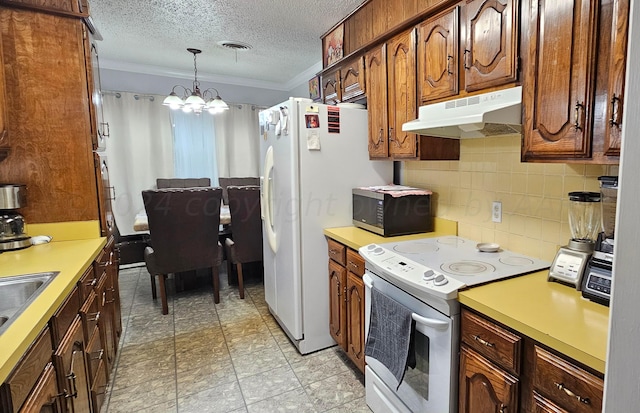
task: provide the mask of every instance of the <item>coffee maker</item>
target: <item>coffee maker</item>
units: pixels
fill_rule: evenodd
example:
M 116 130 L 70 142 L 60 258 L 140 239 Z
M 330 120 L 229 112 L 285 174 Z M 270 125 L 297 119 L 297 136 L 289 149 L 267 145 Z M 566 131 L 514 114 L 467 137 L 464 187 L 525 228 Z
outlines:
M 609 306 L 613 274 L 612 269 L 614 253 L 614 243 L 618 180 L 618 176 L 602 176 L 597 179 L 600 181 L 601 197 L 602 232 L 599 233 L 596 243 L 595 250 L 588 264 L 586 272 L 582 282 L 582 296 L 591 300 Z
M 572 286 L 579 290 L 581 289 L 582 279 L 589 261 L 594 251 L 598 233 L 601 233 L 601 210 L 600 206 L 601 194 L 596 192 L 569 192 L 569 225 L 572 237 L 567 245 L 560 248 L 549 270 L 548 281 L 558 281 Z
M 25 233 L 25 222 L 23 216 L 15 210 L 26 206 L 26 186 L 18 184 L 0 184 L 0 252 L 20 249 L 32 246 L 31 237 Z

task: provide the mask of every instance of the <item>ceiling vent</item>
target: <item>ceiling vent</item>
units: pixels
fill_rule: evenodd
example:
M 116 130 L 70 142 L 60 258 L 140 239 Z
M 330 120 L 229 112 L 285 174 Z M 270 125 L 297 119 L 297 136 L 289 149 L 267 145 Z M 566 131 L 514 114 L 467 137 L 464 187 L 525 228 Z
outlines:
M 242 51 L 252 49 L 252 46 L 246 43 L 235 41 L 220 41 L 216 43 L 222 47 L 233 50 L 238 51 Z

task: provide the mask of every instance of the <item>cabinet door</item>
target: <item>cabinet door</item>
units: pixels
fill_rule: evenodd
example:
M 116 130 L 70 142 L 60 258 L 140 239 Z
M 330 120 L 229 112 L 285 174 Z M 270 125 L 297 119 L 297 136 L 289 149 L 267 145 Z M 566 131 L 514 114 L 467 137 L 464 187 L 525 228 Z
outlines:
M 94 152 L 94 161 L 96 165 L 96 179 L 98 179 L 97 188 L 98 186 L 98 208 L 99 212 L 102 236 L 108 237 L 113 235 L 114 227 L 114 218 L 112 208 L 112 200 L 115 200 L 115 188 L 110 185 L 109 172 L 106 153 L 101 152 Z
M 121 313 L 118 278 L 118 268 L 115 259 L 115 253 L 112 243 L 111 246 L 107 246 L 108 254 L 109 258 L 108 265 L 106 269 L 107 277 L 107 284 L 106 286 L 107 298 L 106 302 L 110 309 L 111 313 L 113 333 L 113 345 L 114 353 L 117 354 L 119 341 L 122 330 Z
M 491 412 L 514 413 L 518 412 L 518 380 L 509 374 L 495 366 L 483 357 L 463 345 L 461 346 L 460 361 L 459 402 L 459 413 Z
M 105 350 L 106 370 L 109 372 L 115 360 L 115 356 L 113 318 L 112 314 L 113 314 L 112 306 L 108 299 L 107 282 L 106 274 L 103 274 L 97 288 L 97 297 L 99 302 L 100 314 L 100 318 L 98 322 L 98 326 L 102 337 L 103 349 Z
M 5 85 L 4 63 L 2 55 L 3 55 L 2 48 L 2 39 L 0 33 L 0 161 L 4 158 L 3 154 L 9 149 L 3 149 L 9 147 L 9 141 L 7 125 L 7 112 L 6 114 L 7 107 Z
M 365 94 L 365 81 L 364 58 L 365 57 L 361 56 L 348 62 L 341 66 L 340 75 L 341 99 L 343 101 L 352 100 L 360 97 Z
M 87 74 L 87 81 L 90 100 L 89 111 L 91 119 L 91 133 L 94 150 L 102 150 L 106 148 L 106 141 L 109 131 L 108 126 L 104 120 L 101 85 L 99 66 L 99 57 L 96 42 L 85 25 L 84 29 L 85 49 L 85 62 Z
M 465 88 L 468 92 L 516 81 L 517 77 L 518 12 L 518 0 L 473 0 L 466 3 L 466 47 L 464 52 Z
M 336 70 L 335 72 L 331 72 L 326 74 L 322 76 L 322 94 L 325 104 L 336 104 L 341 102 L 340 89 L 340 71 Z
M 594 50 L 594 30 L 597 0 L 566 0 L 561 2 L 545 0 L 523 0 L 523 83 L 528 86 L 523 89 L 523 135 L 523 160 L 545 159 L 588 158 L 591 153 L 591 123 L 592 118 Z
M 45 368 L 42 374 L 20 411 L 22 413 L 58 413 L 63 411 L 60 403 L 60 394 L 56 380 L 56 373 L 52 363 L 50 361 Z
M 346 269 L 330 259 L 329 263 L 330 303 L 330 321 L 329 319 L 330 334 L 340 347 L 347 351 L 345 334 L 346 328 L 346 297 L 345 293 L 346 289 Z
M 402 131 L 402 125 L 406 122 L 417 119 L 416 88 L 416 29 L 411 29 L 410 31 L 404 32 L 390 40 L 387 45 L 388 51 L 387 59 L 388 75 L 388 102 L 389 154 L 395 158 L 415 158 L 417 154 L 416 134 Z
M 613 5 L 613 17 L 611 39 L 611 49 L 609 57 L 609 80 L 608 84 L 609 98 L 609 102 L 606 114 L 606 126 L 604 148 L 605 155 L 619 156 L 621 147 L 622 117 L 625 98 L 624 94 L 627 46 L 627 38 L 629 14 L 629 0 L 614 0 Z
M 421 105 L 433 100 L 458 95 L 458 72 L 459 40 L 458 32 L 459 6 L 454 8 L 424 22 L 418 26 L 418 82 Z
M 369 135 L 368 148 L 370 159 L 383 158 L 388 158 L 389 154 L 388 149 L 388 123 L 387 104 L 388 98 L 386 57 L 387 55 L 387 46 L 384 44 L 369 51 L 365 57 L 366 86 L 367 90 L 368 125 Z
M 88 377 L 84 351 L 85 347 L 84 334 L 80 317 L 76 315 L 76 318 L 67 332 L 55 353 L 53 358 L 58 378 L 58 385 L 62 393 L 64 393 L 64 403 L 67 411 L 77 413 L 91 412 L 91 408 L 89 390 L 89 381 Z
M 347 274 L 346 294 L 347 304 L 346 316 L 347 314 L 347 353 L 351 359 L 362 372 L 364 372 L 365 361 L 364 348 L 365 305 L 364 298 L 364 284 L 361 277 L 349 271 Z

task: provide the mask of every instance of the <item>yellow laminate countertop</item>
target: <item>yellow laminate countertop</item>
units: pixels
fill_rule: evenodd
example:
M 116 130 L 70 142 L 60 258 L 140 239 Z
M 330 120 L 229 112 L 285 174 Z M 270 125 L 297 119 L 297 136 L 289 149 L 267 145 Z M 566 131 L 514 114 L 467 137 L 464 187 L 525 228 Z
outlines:
M 582 298 L 581 293 L 573 288 L 562 284 L 547 281 L 547 270 L 484 285 L 459 292 L 460 303 L 479 312 L 595 370 L 604 374 L 605 370 L 609 317 L 609 308 Z
M 23 250 L 9 251 L 0 254 L 0 278 L 9 276 L 54 271 L 60 272 L 20 316 L 16 318 L 0 336 L 0 383 L 4 382 L 28 347 L 47 324 L 49 320 L 74 287 L 86 268 L 90 266 L 106 244 L 106 238 L 95 237 L 91 239 L 86 239 L 71 241 L 61 241 L 32 246 Z
M 384 237 L 363 229 L 354 226 L 330 228 L 323 229 L 324 235 L 349 247 L 356 250 L 363 246 L 373 243 L 379 244 L 439 236 L 450 235 L 457 235 L 457 222 L 439 218 L 434 218 L 434 231 L 430 232 L 391 237 Z

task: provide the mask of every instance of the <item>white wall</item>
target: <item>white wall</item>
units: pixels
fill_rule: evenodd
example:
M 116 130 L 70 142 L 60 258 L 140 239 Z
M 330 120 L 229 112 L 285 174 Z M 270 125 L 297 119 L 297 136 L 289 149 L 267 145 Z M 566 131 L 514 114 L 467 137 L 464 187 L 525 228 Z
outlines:
M 640 73 L 635 70 L 640 64 L 640 8 L 637 1 L 631 0 L 630 22 L 625 105 L 623 125 L 623 142 L 620 168 L 619 195 L 615 239 L 614 282 L 611 305 L 609 343 L 605 378 L 604 413 L 636 412 L 640 411 L 640 352 L 638 348 L 640 341 L 640 303 L 640 255 L 637 250 L 640 243 L 640 216 L 638 212 L 638 200 L 640 200 L 640 180 L 638 176 L 638 159 L 640 159 L 640 140 L 637 135 L 640 128 Z
M 188 79 L 139 73 L 101 68 L 100 72 L 102 89 L 108 91 L 121 91 L 145 94 L 153 94 L 168 95 L 174 85 L 181 85 L 191 88 L 192 78 Z M 228 103 L 248 103 L 260 106 L 271 106 L 287 99 L 290 95 L 290 91 L 229 84 L 215 83 L 201 80 L 200 90 L 215 87 L 219 92 L 221 97 Z M 177 90 L 180 96 L 181 91 Z

